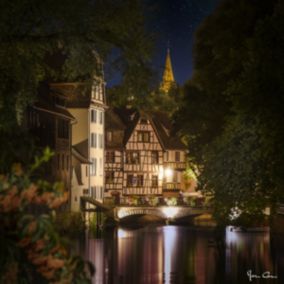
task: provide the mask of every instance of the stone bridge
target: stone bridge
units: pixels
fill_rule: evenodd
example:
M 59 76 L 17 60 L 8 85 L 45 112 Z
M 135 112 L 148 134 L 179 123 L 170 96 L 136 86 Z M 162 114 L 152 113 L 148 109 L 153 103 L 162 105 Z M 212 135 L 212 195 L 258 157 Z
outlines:
M 159 206 L 155 207 L 147 206 L 119 206 L 114 208 L 114 216 L 118 219 L 122 219 L 126 217 L 137 215 L 152 215 L 165 219 L 178 219 L 183 217 L 192 216 L 192 217 L 208 213 L 211 211 L 207 208 L 201 207 L 178 206 Z
M 177 219 L 189 216 L 193 217 L 208 213 L 212 213 L 210 209 L 206 207 L 195 207 L 183 205 L 177 206 L 169 206 L 165 205 L 161 206 L 152 206 L 142 205 L 144 206 L 113 205 L 114 206 L 107 205 L 96 200 L 91 197 L 81 197 L 81 210 L 85 212 L 92 211 L 100 212 L 104 212 L 107 216 L 112 218 L 118 221 L 121 219 L 131 216 L 146 215 L 151 215 L 159 217 L 163 219 Z M 87 204 L 92 204 L 91 208 L 88 208 Z

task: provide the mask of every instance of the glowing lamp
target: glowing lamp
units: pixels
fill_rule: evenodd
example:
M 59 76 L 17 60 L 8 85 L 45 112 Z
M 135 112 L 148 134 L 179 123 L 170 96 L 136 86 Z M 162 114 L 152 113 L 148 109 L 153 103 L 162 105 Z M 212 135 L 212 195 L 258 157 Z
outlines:
M 169 218 L 174 218 L 177 214 L 179 210 L 179 208 L 173 207 L 164 207 L 162 210 L 166 217 Z
M 173 170 L 170 168 L 166 168 L 164 172 L 164 173 L 167 178 L 171 178 L 173 175 Z

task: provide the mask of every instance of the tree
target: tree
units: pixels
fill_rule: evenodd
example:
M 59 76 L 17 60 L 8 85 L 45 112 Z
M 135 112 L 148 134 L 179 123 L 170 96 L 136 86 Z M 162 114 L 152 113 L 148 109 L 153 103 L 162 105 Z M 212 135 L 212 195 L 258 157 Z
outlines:
M 283 155 L 280 148 L 284 140 L 283 121 L 283 84 L 281 79 L 283 75 L 283 56 L 280 51 L 283 47 L 283 4 L 279 1 L 262 1 L 256 5 L 253 1 L 228 1 L 224 2 L 202 25 L 196 36 L 195 54 L 196 70 L 193 80 L 186 85 L 184 98 L 186 105 L 177 115 L 177 122 L 188 121 L 181 129 L 188 141 L 193 161 L 199 165 L 200 173 L 200 185 L 206 193 L 214 193 L 215 201 L 215 214 L 222 222 L 230 222 L 228 217 L 237 206 L 243 214 L 239 217 L 248 216 L 250 220 L 263 217 L 263 209 L 268 205 L 274 206 L 282 194 L 283 180 L 280 173 L 283 168 Z
M 57 81 L 91 80 L 97 69 L 97 52 L 103 60 L 107 60 L 114 49 L 118 50 L 116 60 L 120 62 L 119 66 L 123 75 L 123 80 L 128 89 L 139 87 L 134 84 L 133 76 L 138 77 L 139 72 L 145 74 L 148 70 L 147 63 L 150 57 L 151 41 L 145 31 L 144 26 L 143 6 L 139 0 L 116 1 L 112 0 L 99 0 L 91 1 L 87 0 L 61 1 L 49 0 L 45 1 L 29 0 L 4 1 L 0 2 L 0 76 L 1 80 L 0 93 L 0 128 L 1 146 L 7 148 L 5 152 L 1 151 L 1 163 L 13 155 L 13 151 L 7 154 L 8 144 L 13 149 L 20 148 L 18 144 L 19 138 L 24 135 L 19 127 L 23 112 L 27 105 L 31 104 L 37 99 L 39 83 L 46 80 Z M 62 68 L 58 68 L 54 62 L 50 62 L 51 55 L 58 53 L 62 54 L 64 59 Z M 141 90 L 141 84 L 146 84 L 147 80 L 142 80 L 139 86 Z M 24 148 L 22 154 L 30 151 Z

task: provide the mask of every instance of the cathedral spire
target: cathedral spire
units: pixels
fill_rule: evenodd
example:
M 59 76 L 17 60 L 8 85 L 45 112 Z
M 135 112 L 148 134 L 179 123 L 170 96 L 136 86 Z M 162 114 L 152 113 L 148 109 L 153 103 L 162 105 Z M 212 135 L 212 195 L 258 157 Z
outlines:
M 162 81 L 160 85 L 160 90 L 166 93 L 168 93 L 170 89 L 174 84 L 175 86 L 175 81 L 173 71 L 171 62 L 170 51 L 169 46 L 167 49 L 167 53 L 165 65 L 165 69 L 164 69 Z

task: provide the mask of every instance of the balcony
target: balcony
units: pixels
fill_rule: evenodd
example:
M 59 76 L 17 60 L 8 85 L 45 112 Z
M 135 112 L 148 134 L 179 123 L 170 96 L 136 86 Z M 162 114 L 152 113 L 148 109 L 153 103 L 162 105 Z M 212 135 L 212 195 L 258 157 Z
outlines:
M 165 162 L 164 163 L 164 167 L 173 168 L 171 169 L 178 170 L 185 170 L 186 168 L 186 163 L 184 162 L 173 162 L 167 161 Z
M 180 191 L 181 189 L 181 183 L 176 183 L 172 182 L 170 183 L 163 183 L 163 191 Z

